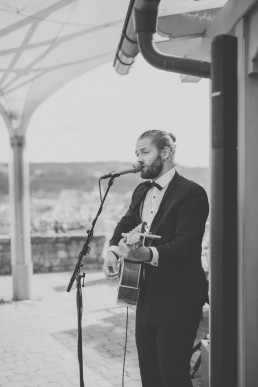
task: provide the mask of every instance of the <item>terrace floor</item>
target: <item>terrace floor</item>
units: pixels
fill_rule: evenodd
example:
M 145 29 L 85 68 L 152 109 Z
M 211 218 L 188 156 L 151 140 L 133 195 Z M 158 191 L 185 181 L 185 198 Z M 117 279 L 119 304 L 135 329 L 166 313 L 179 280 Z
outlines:
M 57 387 L 80 386 L 79 367 L 77 355 L 77 342 L 78 338 L 76 296 L 75 283 L 70 293 L 66 292 L 71 273 L 53 273 L 49 274 L 34 274 L 32 281 L 32 300 L 12 302 L 12 278 L 8 276 L 1 276 L 0 284 L 0 387 L 35 387 L 40 386 Z M 82 331 L 83 353 L 83 370 L 85 387 L 111 387 L 122 386 L 124 347 L 126 324 L 126 307 L 116 305 L 117 283 L 105 280 L 103 272 L 87 272 L 86 277 L 86 286 L 82 288 L 83 302 Z M 137 356 L 134 338 L 134 321 L 135 313 L 133 308 L 129 308 L 128 339 L 126 357 L 124 383 L 125 387 L 141 387 Z M 206 310 L 197 335 L 204 337 L 207 330 L 208 313 Z M 200 370 L 195 377 L 196 386 L 201 386 Z

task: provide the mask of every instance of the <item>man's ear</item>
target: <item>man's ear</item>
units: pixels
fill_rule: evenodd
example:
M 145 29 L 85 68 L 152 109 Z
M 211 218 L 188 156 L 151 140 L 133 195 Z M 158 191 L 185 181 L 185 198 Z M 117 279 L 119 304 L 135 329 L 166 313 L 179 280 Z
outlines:
M 162 153 L 162 157 L 163 161 L 169 160 L 170 158 L 170 151 L 169 146 L 168 148 L 167 146 L 163 148 Z

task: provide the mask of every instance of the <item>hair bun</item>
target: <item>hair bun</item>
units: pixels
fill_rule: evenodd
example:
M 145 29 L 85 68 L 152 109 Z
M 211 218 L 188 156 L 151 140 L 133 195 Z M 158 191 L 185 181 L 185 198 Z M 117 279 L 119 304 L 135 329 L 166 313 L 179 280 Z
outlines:
M 173 142 L 176 142 L 176 138 L 175 135 L 170 132 L 170 133 L 167 134 L 172 138 Z

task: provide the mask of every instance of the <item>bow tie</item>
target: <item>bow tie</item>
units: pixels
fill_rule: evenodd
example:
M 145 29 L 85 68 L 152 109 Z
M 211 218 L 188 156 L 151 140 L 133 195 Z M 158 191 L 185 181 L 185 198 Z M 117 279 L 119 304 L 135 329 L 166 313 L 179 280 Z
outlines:
M 145 184 L 145 185 L 148 190 L 154 187 L 159 188 L 157 189 L 162 190 L 162 186 L 161 186 L 155 182 L 153 181 L 147 181 Z

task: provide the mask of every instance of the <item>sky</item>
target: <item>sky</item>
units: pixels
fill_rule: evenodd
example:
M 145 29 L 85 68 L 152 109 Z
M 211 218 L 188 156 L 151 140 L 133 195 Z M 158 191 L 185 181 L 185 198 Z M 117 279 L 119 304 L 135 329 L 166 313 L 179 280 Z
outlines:
M 122 76 L 116 73 L 111 63 L 102 66 L 74 80 L 58 91 L 42 104 L 33 115 L 27 133 L 27 144 L 26 155 L 29 162 L 59 162 L 110 161 L 135 162 L 135 146 L 137 138 L 143 131 L 151 129 L 159 129 L 174 133 L 177 139 L 176 162 L 181 165 L 194 166 L 209 166 L 209 160 L 210 110 L 209 87 L 209 81 L 204 79 L 197 83 L 182 83 L 179 74 L 158 70 L 149 65 L 139 56 L 128 75 Z M 0 162 L 9 162 L 9 144 L 8 135 L 4 123 L 0 119 Z

